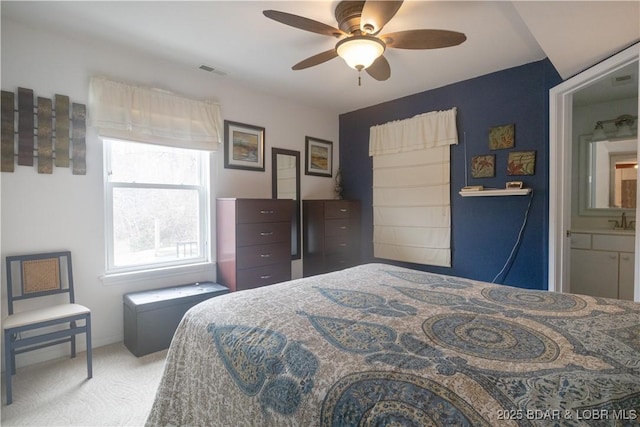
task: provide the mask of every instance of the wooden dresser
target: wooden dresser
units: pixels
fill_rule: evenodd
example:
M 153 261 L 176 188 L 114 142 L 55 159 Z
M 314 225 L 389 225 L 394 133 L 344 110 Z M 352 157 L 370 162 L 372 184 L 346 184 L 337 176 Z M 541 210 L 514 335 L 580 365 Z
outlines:
M 232 291 L 244 290 L 289 280 L 291 279 L 291 224 L 293 200 L 259 199 L 226 199 L 217 199 L 217 282 L 227 287 Z
M 303 200 L 303 276 L 310 276 L 351 267 L 360 263 L 360 202 L 353 200 Z

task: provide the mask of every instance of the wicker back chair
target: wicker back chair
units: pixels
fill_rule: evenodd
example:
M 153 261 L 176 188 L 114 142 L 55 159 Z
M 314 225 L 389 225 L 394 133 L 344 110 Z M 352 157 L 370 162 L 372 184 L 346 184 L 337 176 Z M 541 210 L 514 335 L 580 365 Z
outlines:
M 71 358 L 76 357 L 76 335 L 85 333 L 86 338 L 88 379 L 92 377 L 91 326 L 91 311 L 86 307 L 75 303 L 71 256 L 69 251 L 57 252 L 6 257 L 8 317 L 3 320 L 6 379 L 6 396 L 7 404 L 12 403 L 12 377 L 16 370 L 15 355 L 62 343 L 71 342 Z M 15 308 L 27 306 L 29 308 L 19 311 Z

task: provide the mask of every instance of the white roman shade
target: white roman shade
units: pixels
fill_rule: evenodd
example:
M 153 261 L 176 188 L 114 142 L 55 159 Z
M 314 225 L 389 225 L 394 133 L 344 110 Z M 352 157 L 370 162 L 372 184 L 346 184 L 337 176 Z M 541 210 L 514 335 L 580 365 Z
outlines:
M 219 103 L 209 100 L 195 100 L 180 96 L 173 93 L 158 89 L 136 86 L 110 80 L 100 77 L 94 77 L 90 79 L 89 102 L 90 123 L 97 128 L 99 136 L 185 148 L 215 151 L 222 140 L 223 124 Z
M 450 144 L 457 144 L 456 112 L 454 108 L 446 111 L 425 113 L 408 119 L 371 127 L 369 152 L 373 159 L 373 184 L 374 256 L 378 258 L 441 266 L 451 266 L 450 197 Z

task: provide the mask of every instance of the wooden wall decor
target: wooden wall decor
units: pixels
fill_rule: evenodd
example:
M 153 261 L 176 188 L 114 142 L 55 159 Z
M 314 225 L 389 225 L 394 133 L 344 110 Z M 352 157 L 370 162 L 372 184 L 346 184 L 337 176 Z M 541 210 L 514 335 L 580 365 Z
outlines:
M 72 145 L 73 151 L 72 155 L 74 160 L 73 165 L 73 174 L 78 174 L 82 175 L 86 174 L 86 143 L 85 139 L 86 129 L 86 107 L 82 104 L 72 103 Z
M 15 114 L 14 107 L 15 103 L 14 98 L 14 92 L 1 91 L 1 110 L 0 114 L 1 120 L 1 136 L 0 143 L 1 153 L 0 170 L 4 172 L 14 172 L 14 165 L 15 145 L 14 147 L 15 133 L 14 127 L 15 119 Z
M 33 91 L 29 89 L 18 88 L 18 165 L 32 166 L 34 158 L 33 154 L 34 148 L 34 106 Z
M 1 172 L 14 172 L 14 164 L 32 166 L 36 158 L 38 173 L 49 174 L 53 173 L 53 164 L 57 167 L 69 167 L 72 163 L 72 173 L 78 175 L 86 175 L 86 108 L 85 104 L 71 103 L 68 96 L 56 94 L 53 99 L 38 97 L 35 105 L 33 89 L 18 88 L 16 97 L 13 92 L 2 91 L 1 122 L 2 133 L 0 143 L 1 149 L 0 168 Z
M 55 163 L 56 167 L 69 167 L 70 161 L 70 148 L 69 129 L 70 125 L 69 114 L 69 98 L 66 96 L 55 94 L 55 110 L 56 118 L 55 122 L 56 140 L 56 152 Z
M 37 150 L 38 156 L 38 172 L 41 173 L 51 174 L 53 170 L 53 152 L 52 129 L 52 102 L 50 99 L 38 97 L 38 106 L 37 121 L 38 125 L 37 132 L 37 136 L 38 146 Z

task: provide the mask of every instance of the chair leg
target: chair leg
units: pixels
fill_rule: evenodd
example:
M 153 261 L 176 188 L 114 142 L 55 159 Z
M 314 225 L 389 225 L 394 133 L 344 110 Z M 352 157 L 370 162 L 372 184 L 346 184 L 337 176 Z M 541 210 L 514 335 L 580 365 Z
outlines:
M 14 368 L 13 364 L 12 349 L 12 344 L 11 333 L 5 330 L 4 333 L 5 362 L 5 376 L 6 398 L 6 404 L 8 405 L 12 403 L 12 377 Z
M 76 356 L 76 335 L 72 335 L 70 338 L 71 350 L 71 358 L 75 358 Z M 76 327 L 76 321 L 72 321 L 71 323 L 70 321 L 70 326 L 72 329 Z
M 16 374 L 16 357 L 15 348 L 12 347 L 14 346 L 10 346 L 11 354 L 10 353 L 11 365 L 12 369 L 11 370 L 11 374 L 14 375 Z M 17 334 L 13 333 L 11 333 L 8 338 L 10 343 L 13 343 L 17 338 Z
M 89 314 L 86 318 L 85 322 L 86 328 L 85 337 L 86 335 L 86 344 L 87 370 L 88 378 L 92 378 L 92 353 L 91 330 L 91 315 Z

